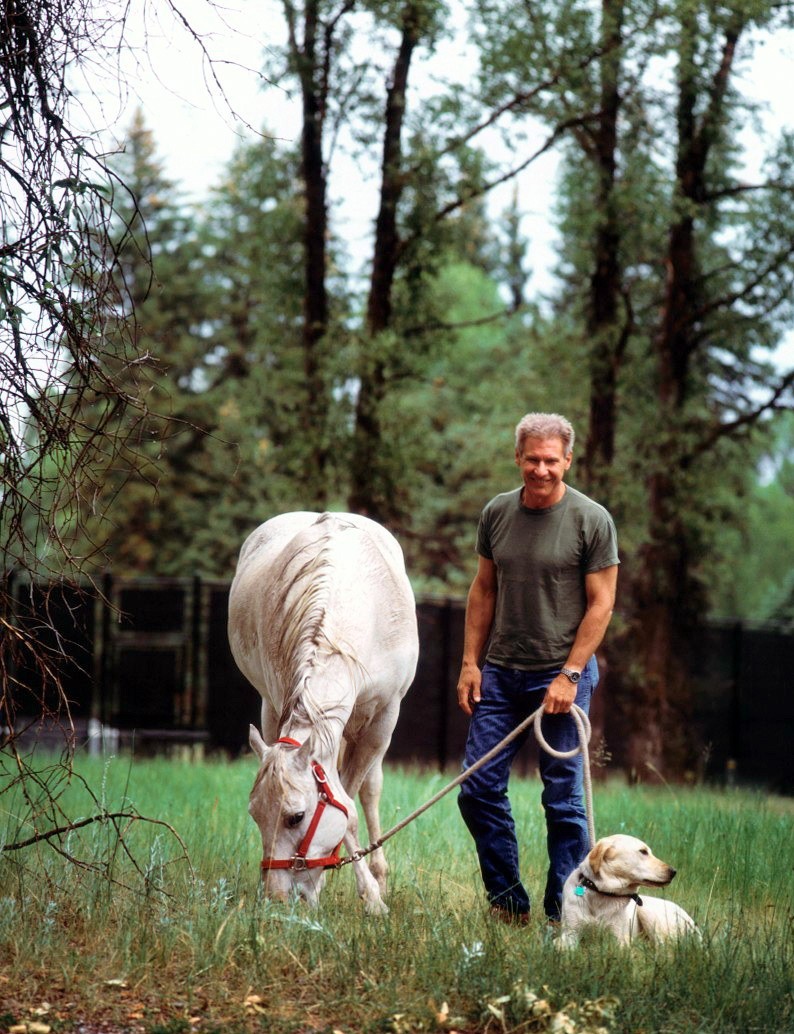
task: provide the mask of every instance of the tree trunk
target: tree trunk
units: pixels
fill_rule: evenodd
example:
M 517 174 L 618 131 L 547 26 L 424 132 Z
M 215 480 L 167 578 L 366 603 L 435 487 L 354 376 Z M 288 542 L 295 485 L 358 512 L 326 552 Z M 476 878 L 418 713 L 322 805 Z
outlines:
M 304 280 L 302 343 L 305 400 L 302 413 L 301 427 L 306 445 L 304 474 L 307 488 L 312 492 L 312 504 L 320 510 L 327 501 L 325 474 L 329 458 L 327 429 L 329 405 L 326 382 L 323 374 L 322 349 L 328 326 L 328 299 L 326 281 L 328 223 L 326 170 L 323 155 L 323 141 L 326 105 L 327 81 L 321 70 L 326 57 L 318 40 L 320 29 L 320 0 L 305 0 L 303 46 L 298 46 L 291 18 L 290 46 L 298 71 L 302 93 L 301 174 L 305 209 L 303 228 Z
M 692 12 L 683 26 L 678 78 L 676 199 L 665 259 L 667 278 L 655 347 L 657 386 L 654 451 L 649 454 L 649 472 L 646 487 L 650 517 L 648 541 L 640 556 L 639 573 L 634 586 L 634 626 L 632 632 L 641 679 L 633 685 L 634 709 L 626 747 L 628 764 L 639 774 L 650 765 L 663 774 L 678 771 L 693 761 L 688 734 L 692 696 L 688 653 L 696 647 L 707 601 L 694 573 L 696 543 L 680 516 L 687 512 L 684 458 L 691 454 L 693 425 L 685 410 L 691 387 L 691 360 L 702 339 L 697 334 L 701 290 L 696 217 L 707 197 L 706 166 L 718 127 L 724 120 L 724 99 L 739 30 L 726 32 L 721 63 L 708 87 L 705 108 L 696 70 L 697 27 Z
M 590 395 L 588 429 L 581 467 L 586 490 L 605 505 L 609 505 L 611 473 L 615 445 L 617 398 L 617 382 L 626 336 L 618 326 L 621 279 L 619 252 L 621 235 L 615 192 L 618 119 L 621 104 L 620 87 L 621 83 L 623 0 L 602 0 L 602 23 L 601 38 L 603 54 L 600 64 L 600 111 L 593 142 L 593 158 L 596 164 L 597 182 L 596 206 L 598 215 L 594 252 L 594 269 L 591 275 L 586 330 L 590 343 Z
M 397 509 L 393 467 L 383 438 L 380 411 L 387 388 L 387 358 L 382 336 L 392 326 L 392 299 L 400 245 L 396 214 L 404 185 L 402 171 L 402 132 L 411 59 L 419 37 L 419 17 L 417 7 L 411 1 L 402 10 L 402 37 L 387 93 L 379 210 L 376 225 L 375 241 L 357 398 L 349 508 L 387 524 Z

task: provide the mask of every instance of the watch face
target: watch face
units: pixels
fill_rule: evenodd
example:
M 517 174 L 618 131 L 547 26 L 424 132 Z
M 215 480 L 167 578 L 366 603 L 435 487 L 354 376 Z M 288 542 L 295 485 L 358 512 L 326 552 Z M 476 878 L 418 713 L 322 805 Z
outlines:
M 563 672 L 569 680 L 573 683 L 578 683 L 581 677 L 581 673 L 580 672 L 564 669 Z

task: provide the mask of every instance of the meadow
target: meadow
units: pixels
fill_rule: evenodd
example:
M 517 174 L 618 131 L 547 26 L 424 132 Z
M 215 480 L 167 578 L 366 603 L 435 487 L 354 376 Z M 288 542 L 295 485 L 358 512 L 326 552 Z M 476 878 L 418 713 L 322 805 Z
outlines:
M 259 894 L 260 837 L 245 808 L 255 769 L 254 760 L 185 762 L 120 758 L 77 760 L 75 777 L 60 786 L 60 801 L 72 817 L 134 810 L 160 823 L 125 818 L 86 824 L 60 840 L 60 853 L 49 841 L 0 855 L 0 1032 L 141 1032 L 145 1034 L 282 1034 L 439 1031 L 560 1034 L 794 1032 L 794 802 L 750 791 L 595 783 L 594 803 L 596 835 L 625 831 L 640 836 L 679 873 L 666 893 L 693 915 L 703 932 L 703 943 L 621 949 L 606 936 L 593 935 L 572 953 L 555 950 L 539 913 L 526 928 L 507 927 L 488 918 L 472 844 L 458 816 L 454 791 L 386 845 L 391 868 L 388 916 L 367 917 L 356 896 L 350 867 L 330 875 L 319 909 L 266 901 Z M 514 779 L 511 793 L 521 838 L 523 871 L 534 898 L 540 901 L 546 864 L 543 817 L 535 778 Z M 387 829 L 440 789 L 455 774 L 388 768 L 382 808 Z M 24 802 L 12 792 L 0 796 L 0 843 L 11 844 L 34 834 L 31 824 L 19 824 Z

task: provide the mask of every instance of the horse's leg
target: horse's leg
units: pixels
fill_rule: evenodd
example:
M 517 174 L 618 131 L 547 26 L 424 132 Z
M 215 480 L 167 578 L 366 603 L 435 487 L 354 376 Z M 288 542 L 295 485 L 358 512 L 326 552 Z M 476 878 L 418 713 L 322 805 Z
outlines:
M 354 799 L 358 796 L 363 810 L 370 842 L 376 841 L 381 835 L 379 812 L 379 804 L 383 781 L 382 761 L 385 748 L 381 746 L 375 747 L 370 743 L 360 741 L 355 744 L 348 743 L 346 752 L 344 769 L 340 774 L 341 781 L 347 793 Z M 370 856 L 369 869 L 377 884 L 381 893 L 385 893 L 386 885 L 387 864 L 382 848 L 378 848 Z
M 388 909 L 382 898 L 378 883 L 363 859 L 358 858 L 353 863 L 353 869 L 356 882 L 358 895 L 362 898 L 366 912 L 372 914 L 386 914 Z M 344 838 L 345 847 L 349 856 L 354 858 L 361 850 L 361 846 L 358 836 L 358 818 L 354 802 L 349 815 L 347 831 Z
M 379 811 L 379 805 L 383 783 L 382 757 L 378 757 L 372 764 L 364 778 L 359 791 L 359 795 L 367 826 L 370 842 L 375 842 L 381 837 L 381 829 Z M 385 854 L 382 847 L 378 847 L 370 856 L 369 867 L 379 886 L 381 894 L 386 894 L 388 865 Z

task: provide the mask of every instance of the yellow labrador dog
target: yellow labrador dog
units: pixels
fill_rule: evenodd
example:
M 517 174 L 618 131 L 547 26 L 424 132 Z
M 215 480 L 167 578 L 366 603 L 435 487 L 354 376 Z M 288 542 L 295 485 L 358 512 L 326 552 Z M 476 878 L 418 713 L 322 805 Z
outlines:
M 574 947 L 584 927 L 595 924 L 609 930 L 623 945 L 642 937 L 657 943 L 689 934 L 701 936 L 692 918 L 679 906 L 665 899 L 647 896 L 642 899 L 638 893 L 640 886 L 667 886 L 676 874 L 674 868 L 654 856 L 647 844 L 634 837 L 617 833 L 599 840 L 580 865 L 567 879 L 563 889 L 560 932 L 557 942 L 560 947 Z

